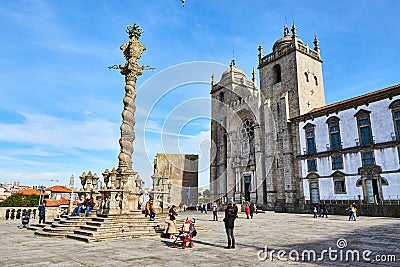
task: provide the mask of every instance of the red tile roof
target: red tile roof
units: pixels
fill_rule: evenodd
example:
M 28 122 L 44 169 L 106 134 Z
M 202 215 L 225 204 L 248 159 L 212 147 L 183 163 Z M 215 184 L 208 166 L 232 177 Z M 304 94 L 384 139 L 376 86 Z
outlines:
M 71 193 L 72 191 L 71 189 L 65 186 L 55 185 L 57 186 L 53 186 L 45 189 L 47 191 L 49 191 L 59 193 Z
M 50 200 L 46 200 L 46 206 L 49 207 L 57 207 L 61 205 L 69 205 L 69 200 L 64 198 L 59 199 L 61 200 L 53 200 L 55 201 Z
M 35 189 L 23 189 L 25 190 L 21 190 L 15 193 L 20 193 L 24 195 L 25 196 L 34 195 L 32 194 L 40 195 L 40 191 Z M 49 194 L 44 192 L 44 193 L 42 194 L 47 195 Z
M 315 108 L 308 113 L 311 113 L 322 110 L 327 109 L 332 107 L 341 105 L 350 102 L 354 102 L 352 101 L 363 99 L 368 97 L 377 95 L 391 90 L 400 87 L 400 83 L 396 85 L 382 89 L 372 92 L 362 95 L 348 99 L 338 102 L 328 105 L 323 107 Z
M 329 113 L 333 113 L 338 111 L 348 109 L 352 107 L 356 107 L 373 102 L 392 97 L 400 94 L 400 83 L 389 87 L 365 94 L 355 97 L 338 102 L 334 103 L 321 107 L 313 109 L 307 113 L 299 116 L 292 119 L 293 121 L 306 120 L 310 118 L 313 118 L 325 115 Z

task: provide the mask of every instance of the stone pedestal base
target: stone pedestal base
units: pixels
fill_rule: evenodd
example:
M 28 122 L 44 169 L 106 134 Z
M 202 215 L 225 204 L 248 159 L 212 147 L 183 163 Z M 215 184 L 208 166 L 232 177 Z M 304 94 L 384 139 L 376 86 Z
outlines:
M 120 214 L 129 214 L 133 211 L 138 209 L 139 200 L 140 192 L 134 192 L 129 190 L 117 189 L 105 189 L 100 191 L 102 196 L 102 200 L 99 208 L 97 212 L 99 214 L 117 215 Z

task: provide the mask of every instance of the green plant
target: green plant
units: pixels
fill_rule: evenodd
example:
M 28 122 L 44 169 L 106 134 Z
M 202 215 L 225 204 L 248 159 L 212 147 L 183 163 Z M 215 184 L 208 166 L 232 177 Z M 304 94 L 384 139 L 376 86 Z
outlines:
M 25 197 L 20 193 L 15 193 L 0 203 L 0 206 L 5 207 L 34 207 L 38 206 L 39 202 L 39 196 L 35 194 Z
M 11 210 L 11 214 L 10 218 L 13 220 L 15 217 L 15 209 L 13 209 Z
M 6 212 L 6 214 L 5 217 L 7 221 L 10 217 L 10 209 L 7 209 Z

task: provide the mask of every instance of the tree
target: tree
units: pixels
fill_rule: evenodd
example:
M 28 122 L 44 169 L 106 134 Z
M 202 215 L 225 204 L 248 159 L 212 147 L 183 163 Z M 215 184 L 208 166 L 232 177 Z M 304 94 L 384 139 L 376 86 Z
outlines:
M 35 194 L 25 197 L 20 193 L 15 193 L 0 203 L 0 206 L 5 207 L 33 207 L 38 206 L 39 200 L 39 196 Z
M 29 207 L 35 207 L 39 206 L 39 196 L 35 194 L 31 195 L 29 195 L 26 199 L 28 205 L 26 206 Z
M 210 191 L 211 190 L 208 189 L 204 190 L 203 195 L 204 197 L 209 198 L 210 198 Z

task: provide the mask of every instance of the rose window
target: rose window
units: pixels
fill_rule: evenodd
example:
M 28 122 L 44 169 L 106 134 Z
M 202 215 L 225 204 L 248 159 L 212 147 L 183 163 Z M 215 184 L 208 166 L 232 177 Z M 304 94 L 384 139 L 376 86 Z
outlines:
M 247 138 L 252 139 L 254 138 L 254 123 L 251 121 L 247 119 L 243 122 L 243 123 L 241 131 L 242 135 L 243 138 Z

